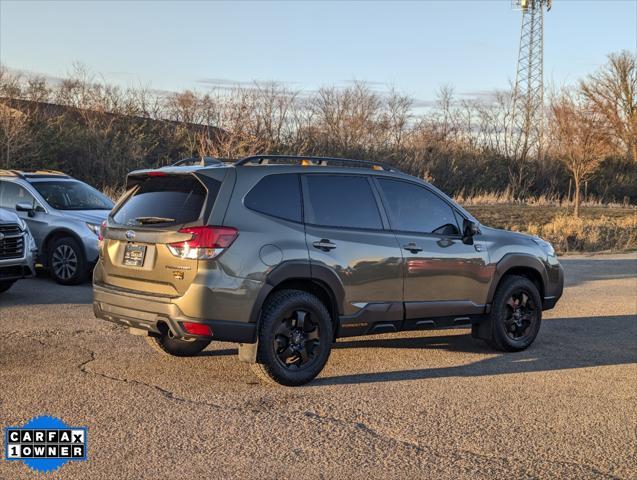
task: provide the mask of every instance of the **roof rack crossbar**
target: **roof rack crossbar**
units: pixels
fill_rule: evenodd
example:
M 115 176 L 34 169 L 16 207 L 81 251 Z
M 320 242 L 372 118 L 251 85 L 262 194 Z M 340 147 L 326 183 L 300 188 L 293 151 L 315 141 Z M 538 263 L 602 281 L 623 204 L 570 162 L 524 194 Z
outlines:
M 362 167 L 368 167 L 380 169 L 387 171 L 401 173 L 400 170 L 393 166 L 383 162 L 350 159 L 334 157 L 321 157 L 293 155 L 256 155 L 242 158 L 233 164 L 236 166 L 240 166 L 253 164 L 260 165 L 269 164 L 272 160 L 272 163 L 286 164 L 302 164 L 302 162 L 309 162 L 309 165 L 321 166 L 326 165 L 335 164 L 339 166 Z

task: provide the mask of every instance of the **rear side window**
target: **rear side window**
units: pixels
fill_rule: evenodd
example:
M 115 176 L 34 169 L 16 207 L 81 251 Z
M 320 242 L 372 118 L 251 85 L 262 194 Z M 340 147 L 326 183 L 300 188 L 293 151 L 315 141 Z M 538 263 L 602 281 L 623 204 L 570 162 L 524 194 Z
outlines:
M 117 211 L 113 216 L 115 223 L 130 225 L 155 225 L 162 226 L 192 222 L 199 218 L 206 198 L 206 188 L 192 175 L 147 177 L 136 186 L 133 194 Z M 218 186 L 215 192 L 210 192 L 213 202 L 218 191 Z M 214 183 L 220 183 L 215 180 L 210 180 Z
M 321 226 L 350 228 L 373 229 L 382 229 L 382 221 L 378 209 L 377 204 L 368 179 L 362 176 L 316 175 L 306 175 L 304 185 L 307 189 L 307 202 L 305 210 L 305 221 L 310 224 Z
M 450 205 L 428 189 L 408 182 L 385 179 L 378 179 L 389 211 L 391 225 L 394 230 L 410 232 L 439 234 L 444 235 L 455 235 L 459 233 L 455 215 Z
M 266 176 L 259 181 L 246 196 L 244 200 L 244 204 L 247 208 L 261 213 L 297 222 L 302 222 L 302 217 L 301 196 L 298 175 L 294 174 L 276 174 Z

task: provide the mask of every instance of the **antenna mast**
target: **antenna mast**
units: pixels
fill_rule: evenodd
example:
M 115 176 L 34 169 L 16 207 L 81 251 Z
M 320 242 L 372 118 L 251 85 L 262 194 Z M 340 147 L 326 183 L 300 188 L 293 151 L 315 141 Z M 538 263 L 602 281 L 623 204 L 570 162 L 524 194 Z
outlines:
M 512 0 L 513 8 L 523 11 L 515 87 L 513 94 L 513 119 L 522 136 L 522 156 L 534 153 L 540 156 L 542 152 L 544 131 L 544 89 L 543 72 L 544 10 L 549 11 L 552 5 L 552 0 Z

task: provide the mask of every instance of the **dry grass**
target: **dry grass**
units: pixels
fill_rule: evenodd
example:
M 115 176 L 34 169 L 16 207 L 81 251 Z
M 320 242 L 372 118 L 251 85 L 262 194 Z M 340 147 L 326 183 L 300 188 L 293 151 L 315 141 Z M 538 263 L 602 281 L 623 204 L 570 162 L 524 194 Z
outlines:
M 506 190 L 502 192 L 485 192 L 468 194 L 461 192 L 454 197 L 456 201 L 466 206 L 497 205 L 554 206 L 562 207 L 573 206 L 572 202 L 563 199 L 556 195 L 542 195 L 534 197 L 527 197 L 522 201 L 516 200 L 510 190 Z M 597 207 L 629 208 L 630 204 L 614 203 L 605 202 L 591 195 L 582 200 L 582 206 Z
M 117 201 L 125 192 L 126 191 L 124 187 L 115 187 L 107 186 L 102 189 L 102 193 L 114 201 Z
M 524 205 L 514 205 L 470 206 L 466 208 L 485 225 L 517 231 L 525 232 L 542 237 L 551 242 L 559 253 L 578 252 L 623 251 L 637 249 L 637 208 L 603 207 L 582 207 L 580 219 L 573 217 L 571 207 Z
M 542 225 L 550 223 L 560 216 L 573 216 L 573 208 L 565 206 L 544 206 L 520 204 L 514 205 L 493 205 L 465 206 L 479 221 L 485 225 L 519 231 L 527 231 L 528 225 Z M 583 219 L 595 220 L 604 217 L 612 219 L 634 218 L 637 209 L 633 208 L 611 207 L 582 207 L 580 214 Z
M 631 217 L 613 218 L 602 216 L 598 218 L 578 218 L 571 216 L 557 216 L 552 222 L 542 225 L 528 225 L 529 233 L 537 235 L 551 242 L 556 250 L 561 253 L 575 252 L 618 251 L 631 250 L 637 248 L 637 215 Z

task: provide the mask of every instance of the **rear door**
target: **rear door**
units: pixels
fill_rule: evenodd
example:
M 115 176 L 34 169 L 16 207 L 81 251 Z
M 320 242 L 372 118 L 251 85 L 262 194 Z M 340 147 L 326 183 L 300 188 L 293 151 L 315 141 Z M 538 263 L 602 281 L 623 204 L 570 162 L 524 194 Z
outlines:
M 364 333 L 374 328 L 374 324 L 398 328 L 403 319 L 402 302 L 403 293 L 402 262 L 401 252 L 394 234 L 386 228 L 387 224 L 378 205 L 377 196 L 368 177 L 363 175 L 317 174 L 307 174 L 302 177 L 306 239 L 313 271 L 318 266 L 325 266 L 336 274 L 344 289 L 344 313 L 347 318 L 341 324 L 348 331 L 341 331 L 341 335 Z
M 459 215 L 452 205 L 431 189 L 412 182 L 387 178 L 377 178 L 377 183 L 393 229 L 402 248 L 405 280 L 404 290 L 406 320 L 421 318 L 475 314 L 483 312 L 490 278 L 487 253 L 478 245 L 470 245 L 463 243 L 460 233 Z
M 183 294 L 196 276 L 198 260 L 176 256 L 167 244 L 184 242 L 192 238 L 191 234 L 178 232 L 181 228 L 205 224 L 220 188 L 221 181 L 193 173 L 181 174 L 166 174 L 151 171 L 151 175 L 143 175 L 133 178 L 131 189 L 122 203 L 115 207 L 109 218 L 102 249 L 104 283 L 117 287 L 161 295 L 176 296 Z

